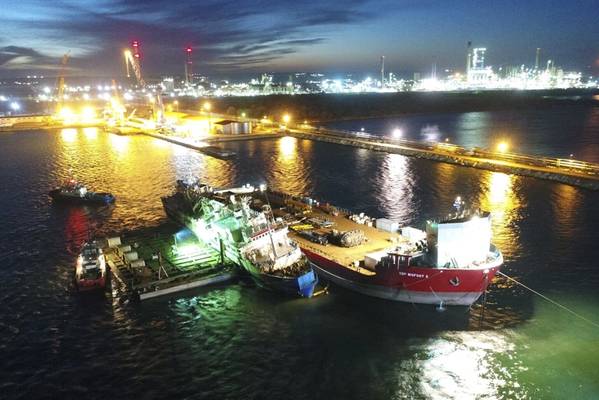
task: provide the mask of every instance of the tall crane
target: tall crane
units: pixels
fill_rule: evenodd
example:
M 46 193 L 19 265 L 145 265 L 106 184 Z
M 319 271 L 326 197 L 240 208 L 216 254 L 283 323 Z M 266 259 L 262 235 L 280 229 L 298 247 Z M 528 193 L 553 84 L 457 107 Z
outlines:
M 139 42 L 135 40 L 132 45 L 134 50 L 126 49 L 124 52 L 125 60 L 127 67 L 127 72 L 129 75 L 129 65 L 134 73 L 137 83 L 142 89 L 146 89 L 146 83 L 142 75 L 140 63 Z M 164 124 L 164 107 L 160 91 L 159 91 L 150 98 L 152 113 L 156 123 L 160 125 Z
M 129 70 L 129 65 L 133 71 L 137 81 L 140 87 L 145 88 L 146 84 L 141 74 L 141 69 L 139 61 L 139 58 L 133 56 L 132 50 L 127 49 L 124 53 L 127 70 L 127 76 L 130 77 Z
M 70 57 L 70 51 L 69 51 L 63 55 L 59 72 L 57 79 L 57 112 L 60 112 L 64 99 L 65 76 L 67 63 Z

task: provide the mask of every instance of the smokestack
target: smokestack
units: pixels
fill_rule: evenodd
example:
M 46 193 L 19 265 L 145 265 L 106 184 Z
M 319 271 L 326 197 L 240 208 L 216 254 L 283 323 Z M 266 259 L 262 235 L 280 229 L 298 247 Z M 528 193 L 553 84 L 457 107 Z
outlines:
M 535 66 L 535 70 L 538 70 L 540 65 L 540 56 L 541 48 L 537 48 L 536 51 Z
M 473 42 L 469 41 L 467 43 L 467 58 L 466 71 L 466 75 L 468 75 L 471 67 L 472 61 L 472 54 L 471 49 L 472 43 Z
M 185 74 L 186 82 L 187 84 L 191 84 L 193 79 L 193 73 L 192 66 L 193 68 L 192 53 L 192 49 L 189 45 L 185 50 L 186 54 Z
M 384 66 L 385 60 L 385 55 L 381 56 L 381 88 L 384 88 L 385 84 L 384 74 L 384 70 L 385 64 Z

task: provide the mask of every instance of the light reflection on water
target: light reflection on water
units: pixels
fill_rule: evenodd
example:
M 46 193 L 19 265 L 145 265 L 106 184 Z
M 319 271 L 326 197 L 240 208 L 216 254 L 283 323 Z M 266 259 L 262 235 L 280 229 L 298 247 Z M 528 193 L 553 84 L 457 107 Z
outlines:
M 68 128 L 66 129 L 62 129 L 61 132 L 61 136 L 64 141 L 68 143 L 72 143 L 76 141 L 78 137 L 78 133 L 77 129 L 72 128 Z
M 171 144 L 144 137 L 124 137 L 86 130 L 55 133 L 34 133 L 0 137 L 0 177 L 3 187 L 14 187 L 15 193 L 4 194 L 0 211 L 5 228 L 0 234 L 5 259 L 0 281 L 8 283 L 2 301 L 10 311 L 0 326 L 9 334 L 4 345 L 7 381 L 17 381 L 52 363 L 56 367 L 41 386 L 50 392 L 78 388 L 83 378 L 98 395 L 117 396 L 112 384 L 115 373 L 126 382 L 125 396 L 146 392 L 159 396 L 214 398 L 256 397 L 351 398 L 516 398 L 552 397 L 549 387 L 590 398 L 599 391 L 590 375 L 599 368 L 596 331 L 578 324 L 560 310 L 536 301 L 534 297 L 501 278 L 491 288 L 482 323 L 483 307 L 442 313 L 426 308 L 367 299 L 332 287 L 330 295 L 306 301 L 285 299 L 243 283 L 134 306 L 118 299 L 84 302 L 67 294 L 74 253 L 90 228 L 104 233 L 165 222 L 159 197 L 170 192 L 176 179 L 195 175 L 215 186 L 267 183 L 278 190 L 315 196 L 377 216 L 386 216 L 420 227 L 424 219 L 449 210 L 457 193 L 473 205 L 492 211 L 494 239 L 506 256 L 506 271 L 526 279 L 527 283 L 591 317 L 597 314 L 599 281 L 587 256 L 596 248 L 597 194 L 568 186 L 514 176 L 292 138 L 230 144 L 240 155 L 233 161 L 220 160 Z M 108 190 L 118 197 L 114 208 L 52 207 L 44 192 L 72 175 L 98 190 Z M 95 368 L 80 368 L 75 380 L 70 365 L 83 366 L 92 358 Z M 572 298 L 579 292 L 587 293 L 583 299 Z
M 83 132 L 86 138 L 89 139 L 96 139 L 98 135 L 98 128 L 94 127 L 86 127 L 88 128 L 83 128 Z
M 395 154 L 387 154 L 384 157 L 380 172 L 375 180 L 376 191 L 378 192 L 377 198 L 384 206 L 386 213 L 386 217 L 393 219 L 399 222 L 403 225 L 411 223 L 414 217 L 414 181 L 413 172 L 409 165 L 410 161 L 409 158 Z
M 492 219 L 493 239 L 495 244 L 501 249 L 508 249 L 504 256 L 509 256 L 520 251 L 520 245 L 518 225 L 521 220 L 521 214 L 518 212 L 521 208 L 519 196 L 515 188 L 520 177 L 497 172 L 484 172 L 482 181 L 480 194 L 478 202 L 481 209 L 492 212 Z
M 307 162 L 305 152 L 310 150 L 306 146 L 307 141 L 301 141 L 292 137 L 286 136 L 277 141 L 276 148 L 276 152 L 267 162 L 267 166 L 264 172 L 266 181 L 271 187 L 283 192 L 295 194 L 306 194 L 307 188 L 311 185 L 309 172 L 310 168 Z
M 126 136 L 123 136 L 115 134 L 110 134 L 110 142 L 115 152 L 118 156 L 124 156 L 127 151 L 130 140 L 130 137 Z
M 507 386 L 513 386 L 509 373 L 496 360 L 496 354 L 507 356 L 514 351 L 515 346 L 510 342 L 504 333 L 488 331 L 479 332 L 451 332 L 428 340 L 422 344 L 423 359 L 419 367 L 422 372 L 421 388 L 425 398 L 438 399 L 459 399 L 498 398 L 501 391 L 505 392 Z

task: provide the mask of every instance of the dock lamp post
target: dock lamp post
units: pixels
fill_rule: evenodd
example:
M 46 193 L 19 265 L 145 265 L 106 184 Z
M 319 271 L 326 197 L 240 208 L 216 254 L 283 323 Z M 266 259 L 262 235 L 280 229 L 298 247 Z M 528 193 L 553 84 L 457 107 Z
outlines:
M 204 111 L 208 113 L 209 123 L 209 132 L 207 133 L 211 134 L 212 131 L 211 126 L 211 103 L 209 102 L 205 102 L 202 107 Z
M 282 122 L 283 120 L 285 130 L 287 129 L 288 125 L 291 120 L 291 116 L 287 113 L 285 113 L 282 118 Z
M 509 149 L 509 144 L 505 141 L 501 141 L 503 142 L 498 143 L 497 147 L 497 151 L 500 153 L 506 153 Z

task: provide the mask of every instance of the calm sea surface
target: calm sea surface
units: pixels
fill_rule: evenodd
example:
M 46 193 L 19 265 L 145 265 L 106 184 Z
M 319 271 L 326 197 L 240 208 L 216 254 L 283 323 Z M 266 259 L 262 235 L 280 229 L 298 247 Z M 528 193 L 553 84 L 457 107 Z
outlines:
M 504 272 L 591 320 L 599 322 L 599 193 L 555 183 L 329 144 L 288 138 L 228 144 L 239 156 L 233 161 L 222 161 L 148 137 L 121 137 L 90 129 L 0 134 L 0 360 L 0 398 L 70 398 L 311 399 L 541 399 L 599 399 L 599 329 L 499 276 L 490 288 L 484 309 L 481 301 L 470 310 L 461 308 L 438 312 L 432 307 L 405 305 L 363 297 L 331 286 L 329 295 L 308 300 L 285 298 L 242 282 L 137 304 L 112 295 L 81 297 L 72 293 L 71 280 L 77 250 L 90 229 L 97 233 L 155 225 L 166 221 L 159 197 L 170 192 L 176 179 L 196 175 L 215 186 L 268 183 L 274 189 L 316 197 L 376 217 L 385 216 L 422 229 L 425 219 L 448 213 L 456 195 L 493 213 L 494 241 L 505 255 Z M 339 128 L 385 134 L 398 125 L 406 137 L 420 139 L 432 134 L 464 145 L 486 147 L 503 137 L 523 152 L 568 156 L 599 162 L 599 108 L 570 107 L 537 111 L 423 115 L 393 119 L 350 121 L 334 124 Z M 97 189 L 115 193 L 118 202 L 114 208 L 57 207 L 48 200 L 47 191 L 71 175 Z

